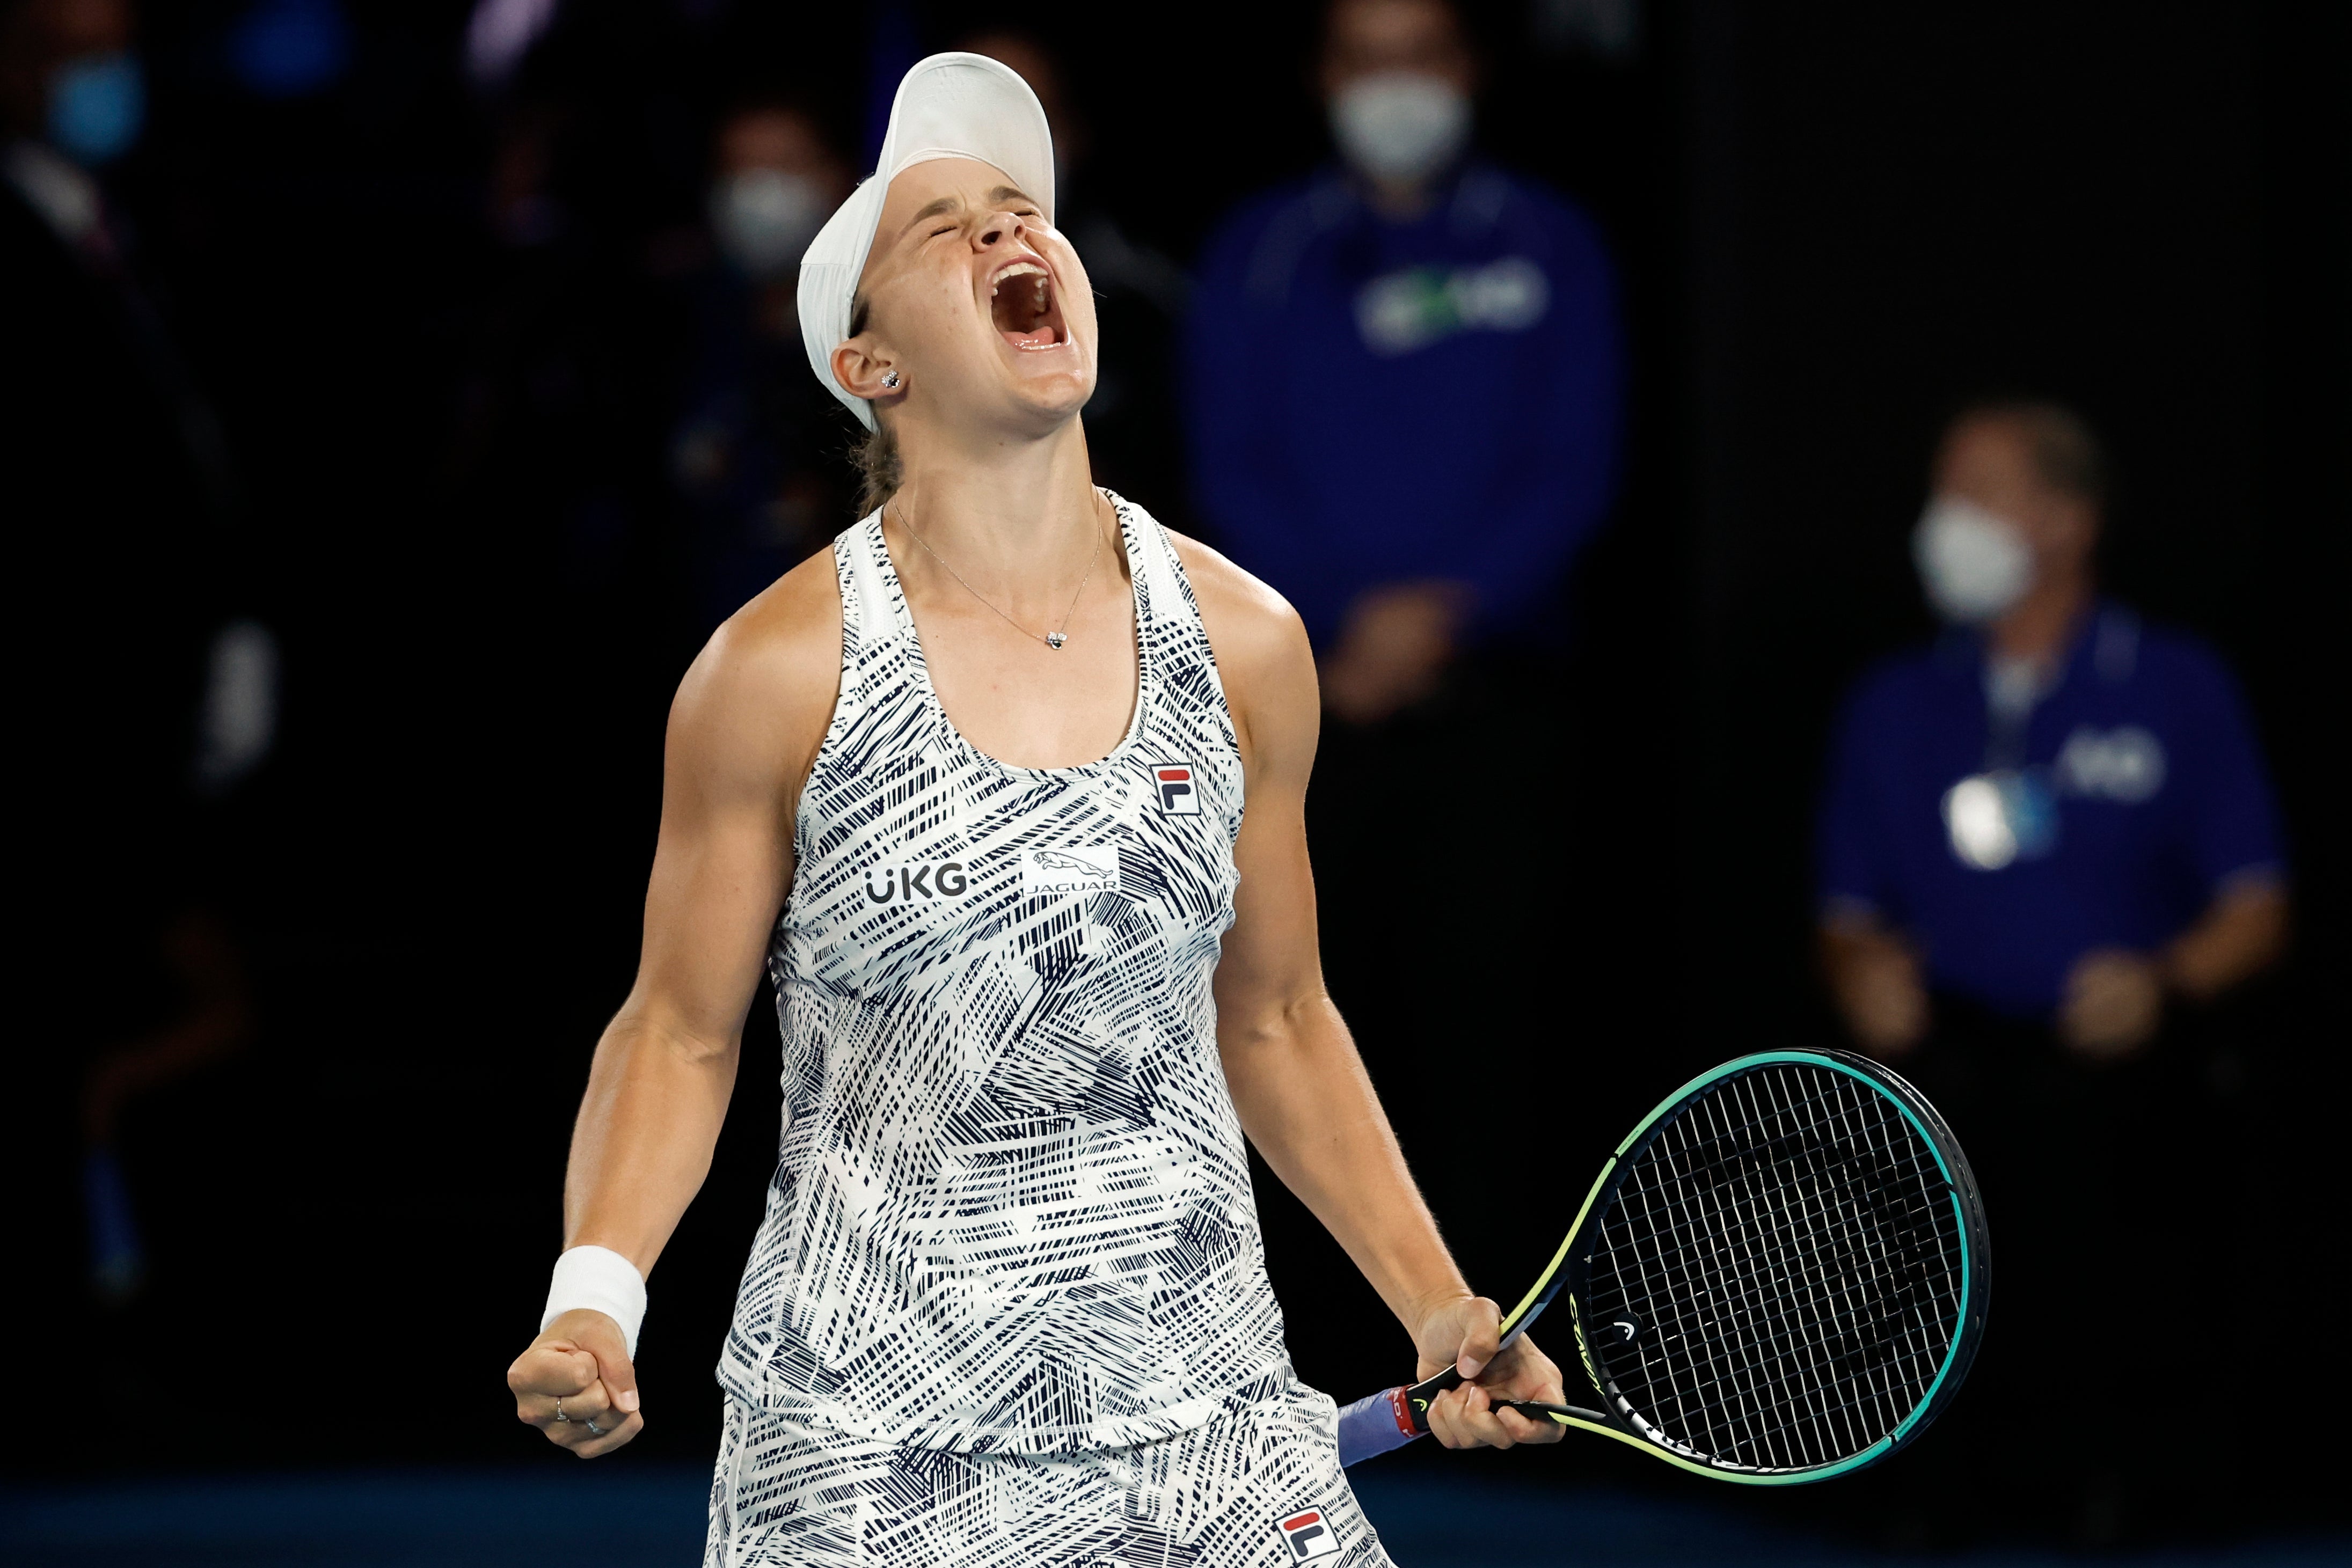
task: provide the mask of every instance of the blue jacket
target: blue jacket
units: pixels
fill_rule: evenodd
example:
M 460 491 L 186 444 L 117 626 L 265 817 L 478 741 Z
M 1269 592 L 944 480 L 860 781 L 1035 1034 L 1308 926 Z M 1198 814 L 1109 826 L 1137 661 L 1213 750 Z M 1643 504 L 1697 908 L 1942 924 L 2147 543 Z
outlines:
M 1621 348 L 1612 270 L 1592 223 L 1533 183 L 1474 162 L 1424 218 L 1400 225 L 1373 214 L 1336 171 L 1247 204 L 1211 242 L 1188 324 L 1187 401 L 1197 501 L 1233 558 L 1292 600 L 1318 643 L 1328 640 L 1355 594 L 1380 584 L 1428 577 L 1466 580 L 1475 591 L 1475 627 L 1490 632 L 1525 623 L 1544 601 L 1611 502 L 1622 418 Z
M 2234 685 L 2219 658 L 2192 638 L 2144 626 L 2126 609 L 2110 602 L 2086 622 L 2054 686 L 2035 706 L 2007 756 L 1998 756 L 1986 701 L 1981 641 L 1967 632 L 1888 662 L 1860 682 L 1847 706 L 1831 761 L 1817 842 L 1819 891 L 1827 904 L 1868 907 L 1923 946 L 1932 983 L 2016 1017 L 2047 1016 L 2058 1006 L 2068 969 L 2086 950 L 2109 946 L 2148 952 L 2176 937 L 2235 879 L 2284 874 L 2280 830 L 2260 750 Z M 1952 821 L 1954 787 L 1999 767 L 2040 799 L 2039 820 L 1993 857 L 1964 855 Z

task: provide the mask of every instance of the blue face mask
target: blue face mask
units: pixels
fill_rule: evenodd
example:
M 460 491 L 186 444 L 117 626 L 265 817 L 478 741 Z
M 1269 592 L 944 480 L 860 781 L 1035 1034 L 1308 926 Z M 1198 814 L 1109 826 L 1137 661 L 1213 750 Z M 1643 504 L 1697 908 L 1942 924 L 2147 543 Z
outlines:
M 145 89 L 142 68 L 134 55 L 118 53 L 81 57 L 58 67 L 50 77 L 47 138 L 61 152 L 83 164 L 100 165 L 120 157 L 135 143 L 144 124 Z

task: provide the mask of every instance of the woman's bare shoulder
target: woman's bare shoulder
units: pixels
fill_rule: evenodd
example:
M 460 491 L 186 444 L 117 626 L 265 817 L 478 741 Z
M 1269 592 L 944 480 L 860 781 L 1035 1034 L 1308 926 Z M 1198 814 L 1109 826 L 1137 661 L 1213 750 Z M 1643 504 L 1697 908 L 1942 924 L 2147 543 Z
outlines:
M 1278 592 L 1210 547 L 1173 530 L 1166 530 L 1192 588 L 1221 669 L 1265 665 L 1268 674 L 1305 658 L 1312 666 L 1303 626 L 1297 612 Z
M 1311 646 L 1299 615 L 1279 593 L 1209 547 L 1170 529 L 1169 536 L 1191 585 L 1231 709 L 1247 752 L 1274 760 L 1299 752 L 1311 758 L 1319 719 L 1319 696 Z
M 829 722 L 838 690 L 842 647 L 842 608 L 833 553 L 826 549 L 793 569 L 740 610 L 714 632 L 682 681 L 671 713 L 670 737 L 673 752 L 684 747 L 718 762 L 729 758 L 765 769 L 782 764 L 795 782 L 814 758 Z

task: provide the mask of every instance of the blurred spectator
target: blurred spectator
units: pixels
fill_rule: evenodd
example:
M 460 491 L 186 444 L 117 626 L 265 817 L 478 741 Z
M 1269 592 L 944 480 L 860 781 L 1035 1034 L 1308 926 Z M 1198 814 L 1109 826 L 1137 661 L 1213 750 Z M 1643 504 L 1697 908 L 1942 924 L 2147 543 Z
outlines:
M 241 956 L 223 912 L 216 804 L 248 777 L 270 750 L 276 729 L 278 646 L 268 629 L 247 615 L 237 535 L 241 506 L 216 423 L 142 291 L 100 172 L 132 153 L 143 131 L 147 95 L 131 10 L 119 0 L 14 0 L 0 10 L 0 312 L 1 461 L 23 602 L 15 625 L 20 638 L 32 833 L 15 891 L 33 917 L 25 934 L 27 1006 L 24 1134 L 9 1145 L 29 1166 L 10 1186 L 24 1199 L 34 1312 L 69 1317 L 83 1278 L 108 1301 L 126 1301 L 141 1282 L 144 1262 L 124 1171 L 114 1159 L 128 1103 L 243 1045 L 251 1031 Z M 55 1228 L 79 1212 L 88 1222 L 83 1236 Z M 86 1272 L 67 1264 L 88 1245 Z
M 794 282 L 801 256 L 817 229 L 851 188 L 847 169 L 804 111 L 780 102 L 747 104 L 725 118 L 717 135 L 708 214 L 718 258 L 698 284 L 697 341 L 669 452 L 671 477 L 687 507 L 694 596 L 702 636 L 846 525 L 850 503 L 836 483 L 840 464 L 824 462 L 826 443 L 844 444 L 833 402 L 807 376 L 797 323 Z
M 2214 1092 L 2228 1083 L 2198 1012 L 2279 956 L 2287 915 L 2282 847 L 2263 766 L 2234 687 L 2216 656 L 2190 638 L 2150 627 L 2095 590 L 2093 565 L 2105 494 L 2102 454 L 2080 418 L 2048 402 L 2006 402 L 1973 406 L 1948 426 L 1933 464 L 1931 499 L 1913 541 L 1928 597 L 1952 627 L 1932 648 L 1898 657 L 1864 679 L 1848 703 L 1819 823 L 1821 942 L 1832 993 L 1856 1039 L 1918 1080 L 1958 1130 L 1984 1184 L 1998 1251 L 1992 1330 L 1978 1381 L 1946 1446 L 1947 1474 L 2050 1516 L 2087 1545 L 2113 1542 L 2150 1498 L 2132 1492 L 2211 1472 L 2221 1457 L 2156 1433 L 2172 1336 L 2144 1311 L 2144 1260 L 2195 1244 L 2216 1273 L 2256 1280 L 2228 1255 L 2259 1244 L 2221 1218 L 2229 1173 L 2183 1152 L 2234 1141 Z M 1998 1426 L 2039 1390 L 2043 1347 L 2063 1347 L 2086 1440 L 2066 1461 L 2023 1451 Z
M 1188 318 L 1186 382 L 1195 506 L 1213 541 L 1292 601 L 1314 641 L 1328 716 L 1307 811 L 1321 895 L 1325 974 L 1373 1078 L 1391 1097 L 1421 1092 L 1447 1052 L 1475 1050 L 1486 1084 L 1551 1082 L 1559 1072 L 1558 1041 L 1528 1026 L 1526 985 L 1563 979 L 1563 955 L 1592 951 L 1562 888 L 1589 885 L 1560 646 L 1546 616 L 1565 570 L 1611 505 L 1621 422 L 1620 348 L 1611 270 L 1593 224 L 1550 192 L 1469 152 L 1475 63 L 1457 14 L 1442 0 L 1339 0 L 1327 14 L 1318 71 L 1339 163 L 1245 204 L 1211 242 Z M 1522 1269 L 1510 1225 L 1445 1138 L 1444 1118 L 1405 1118 L 1398 1132 L 1469 1275 L 1492 1291 Z M 1365 1380 L 1391 1375 L 1370 1301 L 1350 1299 L 1335 1253 L 1328 1268 L 1298 1265 L 1278 1282 L 1293 1317 L 1334 1324 L 1324 1364 Z M 1275 1257 L 1324 1257 L 1318 1229 L 1271 1184 L 1264 1212 Z M 1614 1132 L 1577 1121 L 1589 1092 L 1548 1124 L 1566 1145 Z M 1469 836 L 1425 848 L 1412 833 L 1433 810 Z M 1578 1069 L 1608 1074 L 1613 1057 Z
M 1855 1035 L 1878 1053 L 1900 1056 L 1930 1029 L 1931 989 L 2011 1019 L 2049 1020 L 2070 1049 L 2088 1060 L 2122 1056 L 2147 1043 L 2169 999 L 2209 1001 L 2271 962 L 2284 938 L 2284 870 L 2275 814 L 2261 759 L 2234 687 L 2216 657 L 2189 638 L 2144 626 L 2126 607 L 2096 598 L 2092 566 L 2104 495 L 2098 448 L 2078 418 L 2051 404 L 2007 403 L 1973 409 L 1950 426 L 1934 465 L 1934 497 L 1914 541 L 1929 597 L 1954 629 L 1931 650 L 1899 659 L 1865 680 L 1849 706 L 1820 828 L 1822 936 L 1833 991 Z
M 1457 16 L 1443 0 L 1338 0 L 1328 16 L 1319 76 L 1342 165 L 1250 204 L 1212 242 L 1191 318 L 1189 391 L 1197 502 L 1221 544 L 1297 606 L 1319 651 L 1326 704 L 1340 720 L 1371 725 L 1431 695 L 1464 644 L 1528 625 L 1610 503 L 1622 420 L 1618 329 L 1610 266 L 1591 220 L 1543 188 L 1468 155 L 1475 65 Z
M 1084 416 L 1089 455 L 1097 480 L 1136 499 L 1172 526 L 1185 527 L 1181 422 L 1177 406 L 1174 343 L 1189 297 L 1190 280 L 1177 262 L 1132 236 L 1111 210 L 1109 183 L 1096 181 L 1089 130 L 1066 95 L 1062 73 L 1050 51 L 1030 36 L 1001 30 L 981 33 L 960 47 L 1013 67 L 1036 92 L 1052 129 L 1056 163 L 1055 223 L 1082 256 L 1096 292 L 1100 343 L 1097 386 Z

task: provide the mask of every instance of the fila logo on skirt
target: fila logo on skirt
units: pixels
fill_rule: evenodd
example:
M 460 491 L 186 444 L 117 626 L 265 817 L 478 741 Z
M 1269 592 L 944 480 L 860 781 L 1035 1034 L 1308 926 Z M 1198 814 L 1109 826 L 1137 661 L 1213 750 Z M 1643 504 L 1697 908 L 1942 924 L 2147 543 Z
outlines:
M 1193 768 L 1187 762 L 1163 762 L 1155 766 L 1153 772 L 1159 810 L 1163 814 L 1199 815 L 1202 810 Z
M 1281 1521 L 1277 1526 L 1278 1532 L 1291 1550 L 1294 1560 L 1300 1561 L 1337 1552 L 1339 1549 L 1339 1543 L 1321 1509 L 1305 1511 Z

